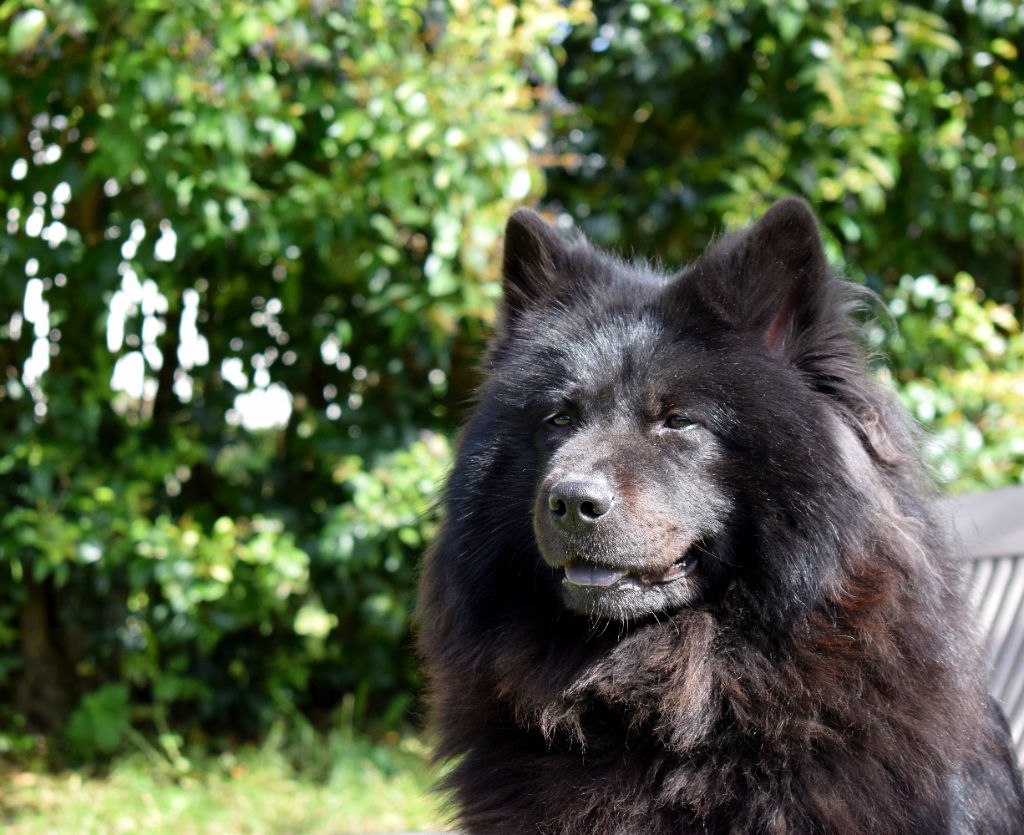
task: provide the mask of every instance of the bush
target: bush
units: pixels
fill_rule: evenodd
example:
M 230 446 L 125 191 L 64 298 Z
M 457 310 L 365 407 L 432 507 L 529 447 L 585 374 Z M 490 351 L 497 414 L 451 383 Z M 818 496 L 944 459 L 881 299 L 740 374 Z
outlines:
M 452 8 L 408 2 L 232 4 L 56 1 L 5 5 L 0 40 L 0 197 L 7 210 L 0 236 L 0 573 L 0 698 L 13 701 L 38 726 L 58 728 L 76 707 L 68 737 L 80 753 L 105 753 L 111 738 L 99 710 L 124 682 L 135 722 L 159 731 L 254 732 L 283 710 L 325 716 L 350 692 L 361 715 L 404 715 L 417 682 L 407 651 L 415 557 L 433 530 L 429 500 L 446 464 L 448 430 L 475 377 L 466 360 L 484 333 L 496 298 L 496 249 L 504 219 L 515 203 L 539 196 L 545 178 L 533 155 L 547 144 L 542 103 L 550 91 L 558 34 L 582 13 L 555 0 L 519 4 L 466 0 Z
M 932 275 L 902 277 L 890 296 L 887 309 L 899 326 L 881 346 L 893 360 L 893 374 L 888 375 L 915 417 L 931 431 L 925 451 L 940 480 L 956 491 L 983 489 L 1024 482 L 1024 333 L 1012 307 L 986 298 L 968 273 L 958 273 L 951 286 L 942 284 Z
M 1018 304 L 1020 288 L 1018 251 L 1024 238 L 1024 166 L 1020 165 L 1024 128 L 1024 65 L 1019 50 L 1024 17 L 996 0 L 959 5 L 935 4 L 935 10 L 901 0 L 867 0 L 855 3 L 758 0 L 751 2 L 700 0 L 683 4 L 597 0 L 595 22 L 573 29 L 558 86 L 572 106 L 559 109 L 557 153 L 570 164 L 553 172 L 549 193 L 595 238 L 623 249 L 679 262 L 693 257 L 720 226 L 745 223 L 775 196 L 800 193 L 812 202 L 846 260 L 863 271 L 875 290 L 894 284 L 900 276 L 932 273 L 948 283 L 959 270 L 971 273 L 994 299 Z

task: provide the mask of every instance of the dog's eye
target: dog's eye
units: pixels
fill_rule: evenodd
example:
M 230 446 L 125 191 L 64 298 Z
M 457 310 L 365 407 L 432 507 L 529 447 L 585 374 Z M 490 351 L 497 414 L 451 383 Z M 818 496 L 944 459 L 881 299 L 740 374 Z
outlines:
M 548 418 L 547 422 L 555 427 L 564 428 L 568 427 L 572 425 L 572 420 L 571 416 L 565 413 L 558 413 Z
M 676 430 L 685 430 L 694 427 L 696 423 L 684 415 L 678 414 L 673 414 L 667 418 L 665 423 L 666 427 Z

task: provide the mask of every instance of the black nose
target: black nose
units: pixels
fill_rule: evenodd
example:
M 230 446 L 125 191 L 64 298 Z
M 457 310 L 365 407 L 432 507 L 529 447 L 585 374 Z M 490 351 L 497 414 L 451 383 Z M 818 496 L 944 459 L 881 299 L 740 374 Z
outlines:
M 590 525 L 595 523 L 609 511 L 614 501 L 614 494 L 610 484 L 604 479 L 597 476 L 582 479 L 576 478 L 566 479 L 555 484 L 549 492 L 548 502 L 552 517 L 557 524 L 565 526 Z

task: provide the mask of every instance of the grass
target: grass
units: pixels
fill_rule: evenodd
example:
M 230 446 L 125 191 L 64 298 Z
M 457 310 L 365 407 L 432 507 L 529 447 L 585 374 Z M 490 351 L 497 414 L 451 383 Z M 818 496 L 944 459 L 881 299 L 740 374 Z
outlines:
M 28 835 L 38 833 L 147 833 L 173 835 L 196 833 L 293 833 L 328 834 L 402 832 L 446 829 L 439 798 L 428 791 L 438 775 L 427 766 L 425 745 L 418 738 L 393 735 L 385 744 L 341 736 L 284 743 L 273 735 L 261 748 L 248 748 L 218 756 L 195 756 L 184 775 L 174 775 L 165 764 L 144 753 L 129 755 L 114 761 L 103 773 L 86 771 L 42 772 L 0 764 L 0 830 L 9 835 Z

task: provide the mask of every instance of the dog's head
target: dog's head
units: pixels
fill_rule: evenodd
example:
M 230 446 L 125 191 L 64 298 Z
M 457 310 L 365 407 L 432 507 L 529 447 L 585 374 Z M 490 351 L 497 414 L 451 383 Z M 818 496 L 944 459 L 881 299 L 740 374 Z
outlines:
M 827 578 L 829 567 L 810 561 L 808 540 L 840 536 L 837 527 L 850 498 L 850 458 L 865 458 L 864 446 L 849 429 L 855 389 L 864 376 L 840 282 L 830 275 L 816 221 L 802 200 L 779 202 L 753 227 L 719 242 L 699 260 L 670 276 L 598 253 L 581 238 L 565 239 L 531 210 L 518 210 L 508 222 L 504 263 L 505 295 L 480 411 L 468 437 L 484 473 L 474 511 L 497 531 L 519 526 L 523 547 L 540 557 L 540 571 L 558 584 L 560 600 L 568 609 L 591 616 L 626 619 L 665 612 L 711 599 L 737 580 L 793 604 Z M 851 436 L 858 453 L 842 449 Z

